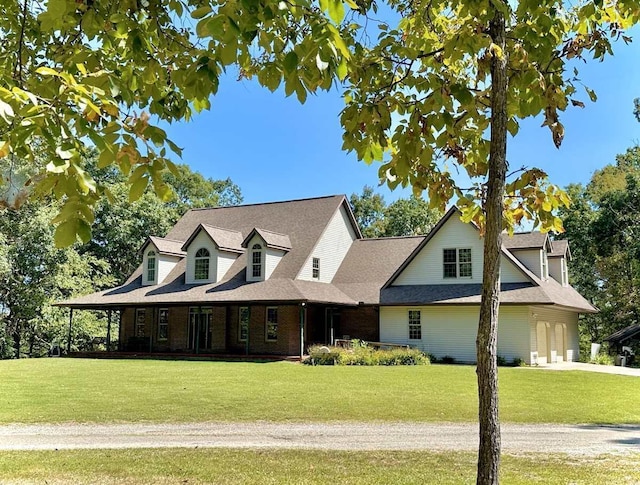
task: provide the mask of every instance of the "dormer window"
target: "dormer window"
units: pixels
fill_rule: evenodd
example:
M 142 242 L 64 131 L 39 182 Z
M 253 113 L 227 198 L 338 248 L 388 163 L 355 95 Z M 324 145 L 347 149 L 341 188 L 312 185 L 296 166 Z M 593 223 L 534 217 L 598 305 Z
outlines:
M 147 253 L 147 281 L 154 282 L 156 278 L 156 253 L 153 249 Z
M 200 248 L 196 253 L 195 257 L 194 278 L 196 280 L 209 280 L 210 254 L 208 249 L 204 248 Z
M 254 244 L 252 247 L 252 276 L 255 278 L 260 278 L 262 275 L 262 246 L 259 244 Z
M 321 278 L 320 277 L 320 259 L 314 257 L 312 260 L 312 278 L 317 279 Z
M 543 249 L 542 256 L 542 271 L 541 275 L 542 275 L 541 279 L 543 280 L 547 280 L 549 276 L 548 269 L 548 259 L 547 252 Z

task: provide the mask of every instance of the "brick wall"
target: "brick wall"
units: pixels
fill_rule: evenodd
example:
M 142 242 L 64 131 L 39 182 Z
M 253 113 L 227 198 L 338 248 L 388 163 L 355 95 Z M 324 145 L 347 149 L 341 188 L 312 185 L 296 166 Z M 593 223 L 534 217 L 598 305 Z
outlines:
M 341 338 L 345 335 L 349 335 L 351 339 L 355 338 L 370 341 L 379 341 L 379 311 L 377 307 L 371 306 L 362 306 L 355 308 L 343 308 L 340 312 L 340 320 L 335 333 L 335 338 Z

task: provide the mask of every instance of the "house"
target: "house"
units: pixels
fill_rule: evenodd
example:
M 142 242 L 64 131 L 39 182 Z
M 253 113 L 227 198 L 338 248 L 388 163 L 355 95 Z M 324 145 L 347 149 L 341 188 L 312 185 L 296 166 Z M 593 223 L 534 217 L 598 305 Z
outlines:
M 73 309 L 99 309 L 119 312 L 119 349 L 127 351 L 243 354 L 301 355 L 311 343 L 329 344 L 339 337 L 412 345 L 439 357 L 450 356 L 459 361 L 475 362 L 475 339 L 479 311 L 482 264 L 482 240 L 475 225 L 463 223 L 456 208 L 450 209 L 427 236 L 363 239 L 346 198 L 342 195 L 299 200 L 187 211 L 165 238 L 150 235 L 139 251 L 141 265 L 122 286 L 59 303 Z M 531 364 L 578 359 L 578 314 L 597 311 L 568 284 L 568 264 L 572 258 L 566 241 L 553 241 L 545 234 L 534 232 L 503 238 L 498 353 L 506 359 L 520 358 Z

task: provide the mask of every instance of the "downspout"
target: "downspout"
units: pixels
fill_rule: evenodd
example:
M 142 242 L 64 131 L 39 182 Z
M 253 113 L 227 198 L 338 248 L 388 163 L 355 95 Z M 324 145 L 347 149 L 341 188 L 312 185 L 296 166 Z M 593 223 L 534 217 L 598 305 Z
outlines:
M 122 328 L 124 311 L 125 311 L 124 307 L 120 307 L 119 315 L 118 334 L 118 351 L 122 351 L 124 346 L 123 347 L 122 340 Z

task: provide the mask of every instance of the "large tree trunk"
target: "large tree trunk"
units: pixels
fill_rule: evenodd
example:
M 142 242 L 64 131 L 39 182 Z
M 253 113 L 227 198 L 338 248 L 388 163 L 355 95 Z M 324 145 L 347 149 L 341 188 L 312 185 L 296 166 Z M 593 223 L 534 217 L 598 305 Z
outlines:
M 490 34 L 494 44 L 502 49 L 502 57 L 494 54 L 491 64 L 492 91 L 491 100 L 491 141 L 487 190 L 484 206 L 486 221 L 484 239 L 484 259 L 482 293 L 479 324 L 476 344 L 477 348 L 477 369 L 479 404 L 479 441 L 477 484 L 498 484 L 501 441 L 498 408 L 497 352 L 497 333 L 500 287 L 499 275 L 500 271 L 500 251 L 502 239 L 503 199 L 507 166 L 506 157 L 507 113 L 507 61 L 505 45 L 505 16 L 497 10 L 490 25 Z

